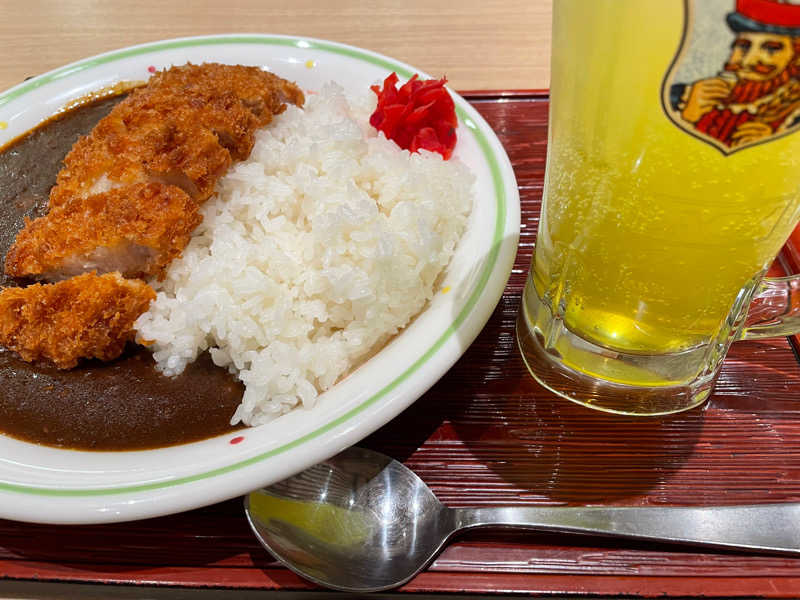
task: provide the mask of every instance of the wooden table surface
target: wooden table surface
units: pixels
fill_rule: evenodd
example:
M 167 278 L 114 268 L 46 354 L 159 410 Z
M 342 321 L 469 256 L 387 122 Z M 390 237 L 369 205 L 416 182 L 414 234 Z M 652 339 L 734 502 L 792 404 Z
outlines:
M 546 89 L 549 85 L 550 0 L 464 0 L 452 3 L 423 0 L 252 0 L 168 2 L 158 0 L 120 1 L 84 0 L 1 0 L 0 5 L 0 47 L 2 51 L 0 90 L 5 90 L 26 78 L 89 56 L 135 44 L 176 37 L 228 33 L 271 33 L 316 37 L 351 44 L 391 56 L 435 75 L 445 74 L 455 90 Z

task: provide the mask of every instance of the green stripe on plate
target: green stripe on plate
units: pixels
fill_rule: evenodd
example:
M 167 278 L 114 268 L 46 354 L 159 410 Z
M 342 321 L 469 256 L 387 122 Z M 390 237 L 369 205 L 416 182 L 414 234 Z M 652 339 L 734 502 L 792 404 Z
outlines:
M 0 483 L 0 491 L 44 496 L 67 497 L 89 497 L 149 491 L 187 484 L 229 473 L 281 454 L 298 447 L 346 423 L 376 403 L 404 382 L 435 354 L 456 331 L 474 308 L 485 288 L 497 261 L 502 242 L 507 209 L 507 201 L 500 166 L 487 138 L 471 119 L 464 107 L 456 105 L 457 116 L 474 135 L 490 168 L 497 205 L 497 210 L 491 249 L 474 289 L 463 308 L 452 323 L 425 353 L 420 356 L 407 370 L 364 402 L 334 420 L 299 438 L 272 450 L 233 464 L 206 472 L 161 482 L 106 488 L 84 489 L 62 489 Z M 250 36 L 226 36 L 167 41 L 111 53 L 85 60 L 51 72 L 0 95 L 0 106 L 31 91 L 49 83 L 95 66 L 130 57 L 144 55 L 170 49 L 198 46 L 236 44 L 255 44 L 299 47 L 340 54 L 393 71 L 406 78 L 414 74 L 401 65 L 388 59 L 366 53 L 355 48 L 317 41 L 290 38 Z

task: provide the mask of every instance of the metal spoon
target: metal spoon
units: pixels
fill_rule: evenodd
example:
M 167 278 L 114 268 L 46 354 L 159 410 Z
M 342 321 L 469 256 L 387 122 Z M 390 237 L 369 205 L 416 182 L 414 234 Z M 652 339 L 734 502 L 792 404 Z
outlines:
M 429 564 L 456 532 L 479 527 L 527 528 L 545 531 L 592 534 L 773 552 L 800 553 L 800 503 L 717 507 L 550 507 L 446 508 L 416 474 L 397 461 L 376 452 L 353 447 L 280 483 L 251 493 L 245 500 L 245 508 L 251 527 L 262 544 L 288 568 L 317 584 L 342 591 L 365 592 L 386 590 L 405 583 Z

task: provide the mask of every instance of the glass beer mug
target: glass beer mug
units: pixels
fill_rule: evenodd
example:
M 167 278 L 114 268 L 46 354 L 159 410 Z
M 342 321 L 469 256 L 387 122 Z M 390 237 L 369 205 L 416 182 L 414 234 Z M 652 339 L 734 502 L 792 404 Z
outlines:
M 800 317 L 792 311 L 798 295 L 794 278 L 766 279 L 764 273 L 797 223 L 800 212 L 800 3 L 771 0 L 554 0 L 549 143 L 544 197 L 534 257 L 517 323 L 517 338 L 526 363 L 537 381 L 565 398 L 602 410 L 637 415 L 667 414 L 695 407 L 708 397 L 724 357 L 732 341 L 800 332 Z

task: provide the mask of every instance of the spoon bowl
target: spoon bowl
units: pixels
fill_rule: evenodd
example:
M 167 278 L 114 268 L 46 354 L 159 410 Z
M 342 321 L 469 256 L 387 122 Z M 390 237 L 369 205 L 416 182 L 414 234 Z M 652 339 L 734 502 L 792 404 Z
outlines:
M 452 509 L 444 506 L 416 474 L 397 461 L 376 452 L 353 447 L 286 480 L 247 495 L 244 506 L 251 527 L 264 547 L 295 573 L 325 587 L 350 592 L 382 591 L 402 585 L 427 566 L 455 533 L 467 529 L 488 526 L 590 534 L 793 554 L 800 554 L 800 503 L 710 507 L 566 507 L 524 506 Z
M 438 553 L 454 530 L 453 512 L 441 504 L 434 494 L 415 474 L 400 463 L 381 454 L 358 448 L 350 449 L 287 480 L 252 493 L 245 500 L 245 507 L 251 527 L 262 544 L 296 573 L 321 585 L 334 589 L 356 592 L 380 591 L 401 585 L 422 570 Z

